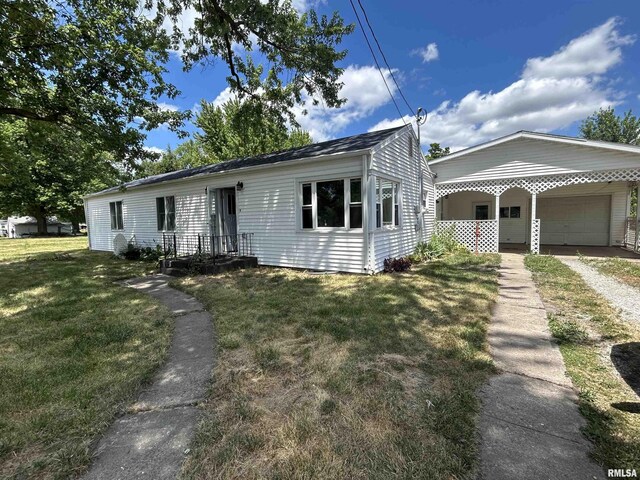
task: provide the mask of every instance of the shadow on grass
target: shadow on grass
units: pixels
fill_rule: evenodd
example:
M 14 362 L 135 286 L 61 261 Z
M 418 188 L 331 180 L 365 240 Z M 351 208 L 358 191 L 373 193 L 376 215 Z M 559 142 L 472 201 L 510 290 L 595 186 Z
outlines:
M 640 342 L 630 342 L 623 344 L 617 344 L 612 346 L 610 356 L 613 364 L 620 375 L 639 398 L 640 396 Z

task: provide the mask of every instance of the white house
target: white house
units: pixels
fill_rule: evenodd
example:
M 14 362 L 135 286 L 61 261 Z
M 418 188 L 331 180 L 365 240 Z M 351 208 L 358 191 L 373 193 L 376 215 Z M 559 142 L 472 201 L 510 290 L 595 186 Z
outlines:
M 540 252 L 540 245 L 613 246 L 627 246 L 640 251 L 640 235 L 635 235 L 640 221 L 640 217 L 630 218 L 630 195 L 640 179 L 640 147 L 628 145 L 522 131 L 431 161 L 429 165 L 436 175 L 437 229 L 454 228 L 457 239 L 472 250 L 497 252 L 500 244 L 519 244 L 535 252 Z
M 22 238 L 20 237 L 36 234 L 38 231 L 37 221 L 34 217 L 26 216 L 20 217 L 8 217 L 6 224 L 6 228 L 7 236 L 11 238 Z M 61 222 L 55 217 L 47 217 L 47 234 L 72 234 L 72 227 L 71 223 L 65 222 Z
M 246 234 L 251 234 L 251 251 L 261 265 L 266 265 L 363 273 L 382 271 L 384 258 L 404 256 L 412 252 L 417 242 L 430 237 L 435 217 L 435 200 L 432 173 L 423 157 L 411 126 L 406 126 L 338 139 L 289 150 L 148 177 L 90 195 L 84 198 L 90 249 L 112 251 L 123 238 L 144 245 L 155 245 L 173 241 L 193 246 L 205 240 L 201 236 L 212 235 L 224 242 L 236 242 Z

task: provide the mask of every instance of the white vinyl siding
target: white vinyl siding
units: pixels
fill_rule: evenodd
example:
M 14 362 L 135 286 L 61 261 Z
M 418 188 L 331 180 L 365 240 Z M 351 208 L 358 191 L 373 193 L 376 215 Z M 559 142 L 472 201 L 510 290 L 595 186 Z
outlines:
M 431 167 L 438 174 L 437 183 L 443 183 L 534 176 L 629 168 L 638 168 L 640 158 L 638 154 L 577 145 L 566 145 L 557 142 L 520 138 L 475 152 L 435 164 Z
M 411 131 L 406 129 L 401 131 L 393 138 L 375 149 L 372 155 L 371 174 L 373 178 L 389 179 L 399 183 L 401 196 L 399 200 L 400 226 L 383 229 L 376 228 L 375 209 L 375 192 L 370 192 L 370 226 L 371 230 L 369 247 L 371 268 L 376 272 L 381 271 L 385 258 L 405 256 L 412 253 L 416 245 L 421 239 L 427 241 L 431 236 L 435 214 L 435 208 L 432 178 Z M 420 169 L 421 161 L 429 205 L 426 209 L 422 208 L 422 195 L 420 181 Z M 370 183 L 372 191 L 375 187 L 375 183 Z M 413 153 L 413 157 L 409 159 L 409 153 Z M 409 145 L 413 140 L 414 148 Z
M 362 156 L 269 167 L 245 172 L 239 171 L 188 179 L 165 184 L 138 188 L 126 192 L 87 198 L 87 217 L 92 250 L 112 250 L 113 235 L 109 223 L 109 201 L 123 200 L 124 234 L 128 241 L 133 237 L 142 245 L 162 244 L 162 232 L 157 231 L 156 197 L 175 195 L 176 222 L 175 234 L 209 234 L 209 227 L 206 189 L 234 187 L 240 180 L 244 187 L 236 193 L 238 233 L 254 233 L 253 247 L 260 264 L 323 270 L 335 270 L 358 273 L 363 272 L 363 230 L 321 231 L 303 231 L 299 229 L 296 197 L 297 186 L 303 179 L 350 178 L 362 176 Z

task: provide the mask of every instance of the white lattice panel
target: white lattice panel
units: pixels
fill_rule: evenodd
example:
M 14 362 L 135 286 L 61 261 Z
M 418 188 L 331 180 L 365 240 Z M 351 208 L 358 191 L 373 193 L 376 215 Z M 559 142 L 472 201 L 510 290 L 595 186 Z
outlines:
M 471 252 L 488 253 L 493 253 L 498 252 L 499 245 L 498 234 L 498 220 L 456 220 L 454 221 L 436 221 L 436 233 L 441 234 L 448 232 L 452 232 L 456 241 L 468 248 Z
M 500 195 L 509 189 L 519 187 L 531 193 L 540 193 L 558 187 L 577 184 L 616 181 L 640 181 L 640 169 L 621 169 L 614 170 L 595 171 L 533 177 L 508 178 L 456 183 L 435 184 L 436 199 L 449 194 L 465 191 L 477 191 L 496 195 Z
M 624 242 L 625 247 L 640 253 L 640 220 L 633 218 L 628 218 L 626 221 L 625 237 Z
M 540 249 L 540 245 L 541 225 L 540 219 L 532 219 L 531 226 L 531 236 L 530 249 L 532 253 L 539 253 Z

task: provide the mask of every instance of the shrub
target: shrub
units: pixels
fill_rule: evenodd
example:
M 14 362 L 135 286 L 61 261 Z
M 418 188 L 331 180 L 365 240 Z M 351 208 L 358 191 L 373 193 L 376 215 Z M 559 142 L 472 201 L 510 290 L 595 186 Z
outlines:
M 410 259 L 405 257 L 398 258 L 388 258 L 384 260 L 384 272 L 388 273 L 395 272 L 401 272 L 406 271 L 410 269 L 412 263 Z
M 122 252 L 121 255 L 124 258 L 128 260 L 139 260 L 141 256 L 141 249 L 133 243 L 132 244 L 131 242 L 127 244 L 127 249 Z
M 467 248 L 457 242 L 455 238 L 455 228 L 453 225 L 434 233 L 433 233 L 428 243 L 420 242 L 417 244 L 412 257 L 416 262 L 422 262 L 439 258 L 447 254 L 468 252 Z

